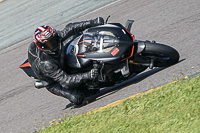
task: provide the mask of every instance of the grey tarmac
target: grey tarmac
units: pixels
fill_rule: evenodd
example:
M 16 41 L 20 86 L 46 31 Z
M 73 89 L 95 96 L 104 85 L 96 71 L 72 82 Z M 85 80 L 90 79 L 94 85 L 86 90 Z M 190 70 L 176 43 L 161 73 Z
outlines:
M 80 108 L 71 109 L 66 107 L 70 102 L 62 97 L 58 97 L 49 93 L 46 89 L 37 90 L 33 86 L 34 79 L 27 77 L 24 72 L 19 69 L 19 65 L 27 58 L 27 52 L 28 44 L 32 41 L 31 37 L 10 47 L 0 51 L 0 76 L 1 74 L 0 82 L 1 86 L 0 97 L 0 132 L 25 132 L 39 130 L 44 127 L 48 126 L 50 121 L 61 118 L 65 115 L 72 115 L 84 113 L 113 102 L 147 90 L 177 79 L 200 72 L 200 34 L 200 0 L 158 0 L 120 0 L 109 5 L 96 10 L 70 21 L 71 22 L 86 20 L 100 16 L 105 18 L 109 15 L 111 15 L 109 22 L 119 22 L 125 25 L 126 19 L 134 19 L 135 21 L 132 28 L 132 32 L 138 40 L 156 40 L 157 42 L 166 44 L 173 47 L 179 51 L 181 62 L 173 66 L 163 69 L 148 70 L 144 73 L 132 79 L 130 82 L 115 86 L 116 91 L 107 94 L 99 98 L 95 101 L 87 105 Z M 62 29 L 69 21 L 56 27 L 58 29 Z

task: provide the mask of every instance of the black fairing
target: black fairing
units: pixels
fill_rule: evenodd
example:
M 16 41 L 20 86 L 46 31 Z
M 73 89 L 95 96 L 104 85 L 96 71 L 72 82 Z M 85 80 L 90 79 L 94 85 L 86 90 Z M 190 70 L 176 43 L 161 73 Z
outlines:
M 89 67 L 88 66 L 92 64 L 90 63 L 95 60 L 110 64 L 112 65 L 119 64 L 123 58 L 127 58 L 124 56 L 130 56 L 132 47 L 133 47 L 133 40 L 130 35 L 125 31 L 123 26 L 121 24 L 117 23 L 112 23 L 114 24 L 108 24 L 101 26 L 91 28 L 87 30 L 87 32 L 82 35 L 78 37 L 71 43 L 70 44 L 66 51 L 66 61 L 69 66 L 70 67 L 76 69 Z M 101 41 L 103 42 L 101 48 Z

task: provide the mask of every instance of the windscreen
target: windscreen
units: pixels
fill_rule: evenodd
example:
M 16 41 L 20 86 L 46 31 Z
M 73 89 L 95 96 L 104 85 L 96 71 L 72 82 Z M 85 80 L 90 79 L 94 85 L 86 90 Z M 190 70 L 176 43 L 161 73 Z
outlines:
M 117 42 L 118 44 L 118 40 L 116 36 L 110 32 L 101 32 L 99 33 L 84 33 L 84 34 L 81 41 L 80 40 L 79 44 L 83 44 L 85 46 L 86 50 L 85 52 L 87 52 L 85 53 L 95 51 L 102 52 L 108 52 L 108 49 L 113 48 L 116 44 Z

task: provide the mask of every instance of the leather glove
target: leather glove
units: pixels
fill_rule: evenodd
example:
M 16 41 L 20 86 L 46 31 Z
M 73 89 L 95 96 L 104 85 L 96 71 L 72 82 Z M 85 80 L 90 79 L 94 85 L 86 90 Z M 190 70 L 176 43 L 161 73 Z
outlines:
M 91 68 L 90 75 L 90 79 L 94 79 L 98 78 L 98 75 L 99 73 L 97 68 L 93 68 L 92 70 Z
M 104 23 L 104 19 L 101 17 L 96 17 L 98 18 L 94 19 L 94 26 L 103 25 Z

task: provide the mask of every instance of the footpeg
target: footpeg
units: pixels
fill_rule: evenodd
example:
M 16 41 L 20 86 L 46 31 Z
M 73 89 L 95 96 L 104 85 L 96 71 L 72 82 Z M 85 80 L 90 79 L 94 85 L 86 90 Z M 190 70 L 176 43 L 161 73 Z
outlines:
M 153 69 L 154 65 L 154 60 L 152 58 L 151 61 L 149 68 L 152 69 Z

